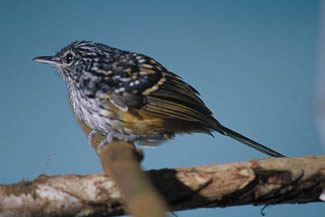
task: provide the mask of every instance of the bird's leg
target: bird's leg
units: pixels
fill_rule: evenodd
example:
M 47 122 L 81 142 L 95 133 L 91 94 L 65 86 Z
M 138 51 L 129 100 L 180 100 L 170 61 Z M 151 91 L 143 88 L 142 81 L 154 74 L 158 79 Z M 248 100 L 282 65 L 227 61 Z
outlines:
M 134 142 L 138 140 L 165 140 L 169 139 L 173 137 L 173 134 L 162 134 L 144 135 L 133 135 L 135 134 L 128 135 L 122 134 L 115 131 L 112 131 L 107 134 L 105 139 L 102 140 L 98 146 L 98 147 L 97 151 L 100 152 L 104 145 L 111 142 L 115 139 L 118 139 L 123 140 L 129 142 Z
M 114 132 L 112 131 L 110 132 L 106 135 L 106 136 L 99 144 L 97 150 L 97 152 L 101 152 L 101 150 L 107 142 L 108 143 L 109 143 L 113 141 L 114 137 L 113 133 L 114 135 Z
M 138 136 L 136 135 L 126 135 L 119 133 L 115 131 L 112 131 L 108 133 L 104 139 L 100 142 L 98 146 L 97 151 L 100 152 L 102 148 L 103 148 L 105 144 L 112 142 L 114 139 L 118 139 L 123 140 L 129 142 L 133 142 L 138 139 Z

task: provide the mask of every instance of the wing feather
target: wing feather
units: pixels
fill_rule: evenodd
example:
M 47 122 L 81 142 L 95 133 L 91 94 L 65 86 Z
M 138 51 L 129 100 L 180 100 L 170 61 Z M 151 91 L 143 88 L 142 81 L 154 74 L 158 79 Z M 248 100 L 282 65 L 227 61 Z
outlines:
M 142 110 L 155 117 L 160 117 L 166 119 L 178 119 L 194 125 L 198 124 L 207 128 L 214 128 L 215 124 L 215 119 L 211 116 L 212 112 L 208 109 L 202 100 L 200 99 L 198 91 L 190 85 L 183 81 L 181 77 L 169 71 L 156 61 L 146 56 L 140 54 L 132 53 L 127 55 L 114 65 L 114 69 L 110 75 L 112 80 L 117 84 L 111 98 L 112 103 L 124 111 L 133 110 Z
M 172 86 L 164 84 L 156 91 L 147 96 L 147 104 L 143 108 L 144 110 L 160 116 L 166 118 L 174 118 L 183 120 L 191 122 L 198 122 L 208 127 L 213 128 L 214 124 L 214 119 L 211 115 L 211 112 L 197 95 L 187 87 L 185 81 L 182 89 L 176 86 Z M 185 88 L 188 91 L 184 91 Z

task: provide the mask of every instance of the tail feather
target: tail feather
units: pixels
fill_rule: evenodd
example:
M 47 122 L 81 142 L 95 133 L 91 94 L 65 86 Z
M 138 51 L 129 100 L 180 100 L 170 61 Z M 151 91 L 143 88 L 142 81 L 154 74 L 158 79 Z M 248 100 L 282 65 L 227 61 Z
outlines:
M 273 157 L 287 157 L 267 147 L 248 138 L 228 128 L 223 126 L 220 124 L 217 128 L 216 130 L 220 133 L 224 135 L 229 136 L 234 139 L 251 147 L 257 150 Z

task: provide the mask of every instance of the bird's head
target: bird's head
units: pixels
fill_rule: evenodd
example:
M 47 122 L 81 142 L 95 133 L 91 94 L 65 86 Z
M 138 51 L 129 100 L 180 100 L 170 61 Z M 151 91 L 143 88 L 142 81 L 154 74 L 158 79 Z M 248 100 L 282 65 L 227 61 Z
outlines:
M 59 51 L 53 56 L 42 56 L 33 58 L 34 61 L 48 64 L 55 67 L 60 74 L 63 79 L 69 84 L 74 83 L 78 83 L 82 77 L 83 81 L 88 77 L 92 77 L 105 76 L 112 66 L 114 55 L 116 56 L 117 49 L 112 48 L 103 44 L 87 41 L 76 41 L 63 48 Z

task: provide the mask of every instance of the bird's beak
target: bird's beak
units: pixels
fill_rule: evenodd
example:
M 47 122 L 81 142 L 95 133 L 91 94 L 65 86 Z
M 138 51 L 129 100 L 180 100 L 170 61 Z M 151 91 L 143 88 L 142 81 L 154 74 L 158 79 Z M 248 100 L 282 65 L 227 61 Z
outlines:
M 59 58 L 54 56 L 39 56 L 41 57 L 37 57 L 33 58 L 33 62 L 34 61 L 47 64 L 53 65 L 57 65 L 59 62 Z

